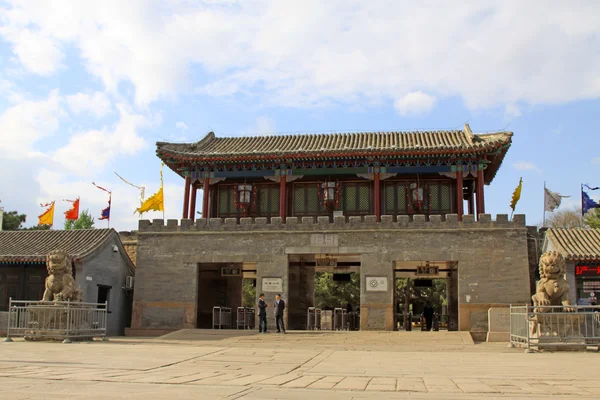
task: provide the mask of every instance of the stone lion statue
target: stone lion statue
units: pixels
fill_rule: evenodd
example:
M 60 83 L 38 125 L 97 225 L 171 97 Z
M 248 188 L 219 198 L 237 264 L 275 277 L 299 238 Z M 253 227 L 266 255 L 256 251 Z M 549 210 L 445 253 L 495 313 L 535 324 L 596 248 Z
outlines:
M 49 275 L 45 281 L 45 289 L 42 301 L 67 301 L 78 302 L 82 300 L 82 291 L 76 288 L 76 284 L 72 274 L 71 260 L 67 252 L 60 250 L 54 250 L 48 254 L 46 258 L 47 270 Z
M 569 300 L 569 286 L 564 278 L 565 270 L 565 261 L 562 255 L 555 251 L 550 251 L 542 254 L 539 263 L 540 280 L 537 285 L 536 292 L 532 297 L 533 302 L 535 307 L 542 306 L 563 306 L 565 311 L 574 311 Z M 540 307 L 539 312 L 547 312 L 551 309 Z

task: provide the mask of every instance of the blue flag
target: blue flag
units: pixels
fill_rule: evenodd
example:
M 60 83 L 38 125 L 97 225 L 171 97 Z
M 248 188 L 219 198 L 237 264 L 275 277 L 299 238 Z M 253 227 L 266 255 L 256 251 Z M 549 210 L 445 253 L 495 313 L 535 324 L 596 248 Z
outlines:
M 591 187 L 587 184 L 583 184 L 583 186 L 584 186 L 590 190 L 596 190 L 600 189 L 600 187 Z
M 591 199 L 587 193 L 582 190 L 582 215 L 585 215 L 590 209 L 599 208 L 600 208 L 600 204 Z

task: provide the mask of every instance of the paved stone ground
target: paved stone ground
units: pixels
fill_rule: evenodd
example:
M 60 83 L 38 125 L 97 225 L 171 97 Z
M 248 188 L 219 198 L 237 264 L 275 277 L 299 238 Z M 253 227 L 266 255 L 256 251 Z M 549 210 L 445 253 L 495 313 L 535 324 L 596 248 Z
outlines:
M 299 333 L 259 335 L 253 333 L 196 331 L 176 332 L 159 339 L 116 338 L 107 343 L 98 341 L 68 344 L 16 341 L 12 343 L 0 343 L 0 399 L 170 399 L 380 399 L 462 399 L 500 398 L 504 399 L 533 398 L 600 398 L 600 385 L 596 382 L 600 372 L 600 354 L 566 352 L 526 354 L 520 349 L 510 349 L 504 344 L 474 344 L 468 335 L 457 332 L 389 332 Z

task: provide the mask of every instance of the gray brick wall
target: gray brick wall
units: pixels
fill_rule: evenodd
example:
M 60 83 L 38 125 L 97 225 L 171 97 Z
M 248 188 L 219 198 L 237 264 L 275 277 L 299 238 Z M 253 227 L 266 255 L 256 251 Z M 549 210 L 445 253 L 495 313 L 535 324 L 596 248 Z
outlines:
M 196 303 L 196 264 L 204 262 L 257 262 L 257 293 L 261 291 L 261 277 L 283 277 L 284 299 L 287 299 L 288 273 L 287 256 L 299 250 L 320 253 L 350 252 L 361 254 L 361 304 L 367 306 L 361 312 L 370 316 L 361 320 L 362 329 L 390 329 L 393 322 L 393 261 L 420 261 L 429 260 L 458 262 L 458 298 L 461 330 L 469 329 L 470 310 L 484 311 L 491 304 L 525 303 L 530 298 L 526 226 L 524 215 L 515 215 L 511 222 L 506 215 L 498 215 L 493 222 L 490 215 L 483 215 L 477 223 L 472 216 L 465 216 L 463 222 L 458 222 L 456 215 L 449 215 L 444 219 L 433 215 L 428 222 L 424 216 L 414 216 L 412 221 L 406 216 L 383 216 L 380 224 L 372 217 L 335 218 L 333 223 L 320 219 L 304 218 L 300 221 L 289 216 L 285 224 L 277 217 L 268 224 L 265 218 L 241 219 L 239 224 L 233 219 L 222 219 L 199 220 L 193 225 L 190 220 L 169 220 L 165 226 L 164 220 L 140 221 L 138 235 L 138 257 L 132 328 L 154 327 L 169 328 L 194 327 L 193 307 Z M 370 276 L 388 276 L 388 292 L 366 292 L 364 286 L 364 278 Z M 338 234 L 338 245 L 331 248 L 311 246 L 311 235 L 316 233 Z M 177 307 L 187 307 L 183 320 Z M 170 316 L 179 315 L 179 324 Z M 173 311 L 154 312 L 156 308 Z M 267 297 L 267 303 L 272 304 L 273 298 Z

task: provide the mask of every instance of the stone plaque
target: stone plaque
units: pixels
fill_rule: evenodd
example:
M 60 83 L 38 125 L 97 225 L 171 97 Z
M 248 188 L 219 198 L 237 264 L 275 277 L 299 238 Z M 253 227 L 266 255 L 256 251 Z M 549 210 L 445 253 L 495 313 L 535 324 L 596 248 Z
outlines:
M 439 275 L 439 266 L 418 266 L 417 268 L 416 275 L 421 276 L 435 276 Z
M 310 242 L 311 246 L 338 246 L 338 235 L 336 234 L 314 234 L 310 236 Z
M 283 292 L 283 282 L 282 278 L 262 278 L 262 292 L 274 292 L 279 293 Z
M 488 310 L 488 325 L 487 342 L 506 342 L 510 341 L 510 309 L 508 308 L 495 307 Z
M 510 332 L 510 308 L 501 308 L 497 307 L 488 309 L 489 331 L 496 332 Z
M 386 277 L 366 277 L 366 291 L 385 292 L 388 290 L 388 278 Z

